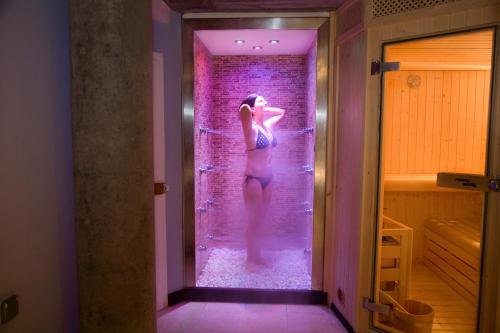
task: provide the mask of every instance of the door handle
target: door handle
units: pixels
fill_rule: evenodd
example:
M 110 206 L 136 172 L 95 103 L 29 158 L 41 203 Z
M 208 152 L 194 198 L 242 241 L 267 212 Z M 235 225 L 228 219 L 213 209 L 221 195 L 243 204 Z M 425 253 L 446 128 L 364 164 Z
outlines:
M 441 172 L 437 174 L 437 186 L 451 188 L 455 188 L 465 190 L 470 190 L 484 192 L 500 192 L 500 178 L 498 177 L 491 178 L 490 176 L 487 176 L 475 174 L 451 173 Z
M 498 179 L 490 179 L 489 184 L 488 182 L 488 187 L 490 191 L 500 192 L 500 180 Z
M 160 182 L 158 183 L 154 183 L 154 194 L 156 195 L 160 195 L 166 193 L 169 189 L 169 188 L 164 182 Z

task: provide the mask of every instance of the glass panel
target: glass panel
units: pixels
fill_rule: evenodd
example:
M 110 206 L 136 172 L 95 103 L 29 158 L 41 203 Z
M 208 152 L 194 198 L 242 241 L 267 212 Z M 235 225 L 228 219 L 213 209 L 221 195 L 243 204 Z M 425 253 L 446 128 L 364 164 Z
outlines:
M 490 29 L 396 43 L 384 47 L 385 61 L 399 61 L 401 71 L 384 73 L 382 162 L 381 167 L 382 179 L 380 192 L 375 297 L 377 302 L 391 304 L 393 308 L 389 316 L 374 314 L 374 325 L 390 332 L 475 332 L 480 277 L 481 247 L 484 201 L 484 193 L 436 187 L 436 173 L 450 172 L 485 174 L 488 133 L 491 67 L 492 59 L 493 31 Z
M 305 54 L 287 55 L 212 55 L 203 39 L 195 33 L 194 49 L 195 165 L 195 197 L 196 261 L 196 286 L 205 287 L 286 289 L 311 289 L 311 256 L 313 219 L 315 104 L 316 82 L 316 46 L 315 42 Z M 266 99 L 269 107 L 278 107 L 286 110 L 285 115 L 272 131 L 272 136 L 277 139 L 277 145 L 259 150 L 248 152 L 238 111 L 241 103 L 249 93 L 256 93 Z M 271 156 L 272 178 L 260 177 L 256 174 L 248 174 L 247 157 L 249 153 L 266 155 L 266 160 L 261 159 L 259 163 L 266 163 Z M 248 186 L 256 187 L 258 193 L 247 194 Z M 268 137 L 260 141 L 269 141 L 270 133 L 263 128 Z

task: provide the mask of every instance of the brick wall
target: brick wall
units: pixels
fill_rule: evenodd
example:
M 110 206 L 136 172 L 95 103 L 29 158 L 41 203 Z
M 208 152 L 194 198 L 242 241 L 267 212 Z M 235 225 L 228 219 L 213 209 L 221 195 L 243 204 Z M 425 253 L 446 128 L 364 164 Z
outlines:
M 314 157 L 313 153 L 314 135 L 300 133 L 306 127 L 314 127 L 316 77 L 315 44 L 307 55 L 279 56 L 211 56 L 199 40 L 195 41 L 195 171 L 203 164 L 214 165 L 214 171 L 201 175 L 196 171 L 195 180 L 195 207 L 203 206 L 206 199 L 213 199 L 216 204 L 203 214 L 197 213 L 197 244 L 205 244 L 209 246 L 244 246 L 244 236 L 246 216 L 242 193 L 246 156 L 244 140 L 238 113 L 240 103 L 249 94 L 255 92 L 265 97 L 269 105 L 286 109 L 285 116 L 274 131 L 279 144 L 273 151 L 273 192 L 271 206 L 268 216 L 269 245 L 282 247 L 285 240 L 287 247 L 310 247 L 310 236 L 312 232 L 312 215 L 304 215 L 303 208 L 311 208 L 313 201 L 313 176 L 301 173 L 302 166 L 308 164 L 314 167 Z M 210 134 L 199 134 L 199 125 L 212 128 L 217 132 Z M 211 233 L 215 238 L 211 241 L 203 237 Z

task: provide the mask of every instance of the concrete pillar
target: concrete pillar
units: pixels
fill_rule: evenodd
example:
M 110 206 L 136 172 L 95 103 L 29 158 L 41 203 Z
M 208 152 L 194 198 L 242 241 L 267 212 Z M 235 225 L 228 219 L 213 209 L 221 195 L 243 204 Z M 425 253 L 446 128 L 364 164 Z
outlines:
M 72 81 L 72 110 L 77 237 L 81 333 L 119 332 L 124 333 L 155 333 L 153 185 L 152 130 L 152 79 L 151 2 L 131 0 L 70 0 Z

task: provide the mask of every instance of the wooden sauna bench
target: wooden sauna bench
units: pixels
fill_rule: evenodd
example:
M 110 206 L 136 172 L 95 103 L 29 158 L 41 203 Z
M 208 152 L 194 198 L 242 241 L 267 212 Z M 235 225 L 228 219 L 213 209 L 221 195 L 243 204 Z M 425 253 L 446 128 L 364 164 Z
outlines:
M 431 218 L 425 221 L 425 240 L 424 263 L 428 268 L 445 281 L 455 290 L 474 306 L 477 302 L 478 284 L 481 256 L 481 236 L 480 223 L 462 219 L 455 219 Z
M 384 177 L 384 191 L 405 192 L 413 192 L 428 191 L 439 192 L 458 191 L 455 189 L 450 189 L 436 186 L 437 174 L 385 174 Z
M 474 221 L 462 219 L 447 219 L 425 218 L 424 225 L 424 242 L 423 253 L 424 263 L 429 269 L 446 282 L 469 302 L 475 306 L 477 295 L 477 283 L 479 278 L 480 264 L 480 244 L 481 234 L 479 221 Z M 390 192 L 434 192 L 465 193 L 468 191 L 438 187 L 436 183 L 436 174 L 385 174 L 384 179 L 384 190 Z

